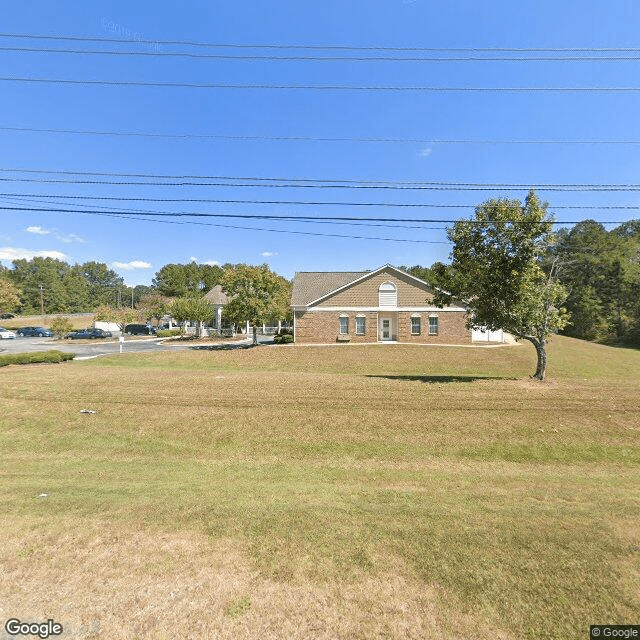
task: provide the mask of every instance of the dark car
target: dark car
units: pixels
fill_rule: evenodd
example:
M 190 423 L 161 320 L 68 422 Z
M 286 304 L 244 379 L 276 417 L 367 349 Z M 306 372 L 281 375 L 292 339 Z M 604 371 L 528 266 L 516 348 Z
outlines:
M 75 339 L 87 339 L 102 338 L 111 337 L 113 333 L 97 328 L 89 328 L 81 330 L 75 331 L 67 335 L 68 338 Z
M 125 326 L 125 333 L 129 335 L 153 335 L 156 333 L 156 329 L 150 325 L 138 324 L 130 324 Z
M 38 337 L 52 337 L 54 334 L 50 329 L 43 327 L 38 326 L 34 327 L 28 326 L 30 327 L 22 327 L 16 330 L 16 334 L 19 336 Z

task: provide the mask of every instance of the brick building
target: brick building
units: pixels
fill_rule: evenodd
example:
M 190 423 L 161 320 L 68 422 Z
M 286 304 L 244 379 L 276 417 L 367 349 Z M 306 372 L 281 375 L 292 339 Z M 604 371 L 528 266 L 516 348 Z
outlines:
M 434 305 L 432 288 L 426 282 L 390 265 L 386 265 L 373 271 L 355 272 L 297 272 L 293 281 L 292 304 L 294 315 L 294 342 L 301 344 L 325 344 L 339 342 L 364 343 L 384 342 L 469 344 L 472 340 L 472 331 L 465 326 L 466 310 L 462 305 L 439 308 Z

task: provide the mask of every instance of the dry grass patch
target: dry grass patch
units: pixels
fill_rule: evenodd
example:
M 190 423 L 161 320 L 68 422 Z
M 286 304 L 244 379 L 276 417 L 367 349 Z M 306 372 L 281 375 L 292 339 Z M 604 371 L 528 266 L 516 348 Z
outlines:
M 3 528 L 10 532 L 0 543 L 0 557 L 5 575 L 0 587 L 0 617 L 20 616 L 24 620 L 45 620 L 52 617 L 63 625 L 66 635 L 74 631 L 79 637 L 121 639 L 140 638 L 167 639 L 176 637 L 251 640 L 255 638 L 276 639 L 389 638 L 426 639 L 466 637 L 509 640 L 515 636 L 475 620 L 443 587 L 426 586 L 406 568 L 372 577 L 364 574 L 355 579 L 319 585 L 301 577 L 288 583 L 268 579 L 256 571 L 235 540 L 221 539 L 213 541 L 208 537 L 188 532 L 175 533 L 115 527 L 109 522 L 87 521 L 67 521 L 65 530 L 47 530 L 44 522 L 30 521 L 23 531 L 15 531 L 15 524 L 4 521 Z

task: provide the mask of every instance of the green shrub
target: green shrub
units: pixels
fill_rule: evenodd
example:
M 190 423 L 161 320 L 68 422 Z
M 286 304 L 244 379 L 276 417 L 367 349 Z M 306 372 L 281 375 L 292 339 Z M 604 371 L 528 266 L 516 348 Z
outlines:
M 69 318 L 60 317 L 56 317 L 51 320 L 50 324 L 50 328 L 53 333 L 59 338 L 63 337 L 70 332 L 73 331 L 73 324 Z
M 161 330 L 156 333 L 157 337 L 171 337 L 178 336 L 182 333 L 181 329 L 168 329 L 164 330 Z
M 294 339 L 293 335 L 289 334 L 284 334 L 278 335 L 277 333 L 274 337 L 274 344 L 286 344 L 293 343 Z
M 48 363 L 58 363 L 73 359 L 76 354 L 54 350 L 48 351 L 34 352 L 4 355 L 0 356 L 0 367 L 15 364 Z

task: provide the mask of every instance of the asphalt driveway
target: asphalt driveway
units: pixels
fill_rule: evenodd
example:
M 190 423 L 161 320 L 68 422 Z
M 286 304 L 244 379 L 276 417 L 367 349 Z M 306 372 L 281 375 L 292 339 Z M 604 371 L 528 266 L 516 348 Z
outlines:
M 38 351 L 58 350 L 75 353 L 78 359 L 116 354 L 120 352 L 120 344 L 117 338 L 113 338 L 89 340 L 58 340 L 54 338 L 38 337 L 19 337 L 14 339 L 0 340 L 0 354 L 11 354 Z M 228 348 L 250 343 L 251 338 L 245 339 L 240 338 L 232 343 L 193 344 L 188 342 L 178 343 L 156 338 L 134 338 L 126 337 L 122 347 L 123 353 L 145 353 L 157 351 L 185 350 L 190 349 L 207 349 Z M 272 336 L 265 337 L 259 336 L 260 342 L 272 342 Z

